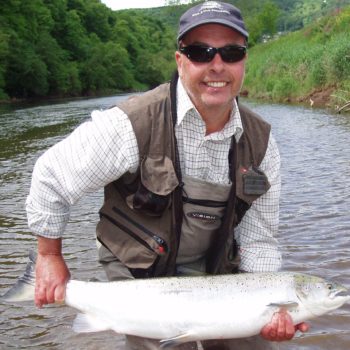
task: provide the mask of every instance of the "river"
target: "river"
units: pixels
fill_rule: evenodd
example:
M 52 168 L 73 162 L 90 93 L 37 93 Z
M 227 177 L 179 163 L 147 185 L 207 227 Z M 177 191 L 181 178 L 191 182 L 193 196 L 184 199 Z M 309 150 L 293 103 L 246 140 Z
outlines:
M 350 288 L 350 115 L 332 115 L 325 111 L 297 106 L 259 104 L 247 101 L 248 105 L 270 122 L 282 156 L 282 190 L 279 240 L 284 259 L 284 269 L 304 272 L 332 279 Z M 46 103 L 41 105 L 0 106 L 0 294 L 4 293 L 24 271 L 29 249 L 35 249 L 36 241 L 27 227 L 25 209 L 25 200 L 29 190 L 32 169 L 37 158 L 50 146 L 57 142 L 88 118 L 92 110 L 107 108 L 126 96 Z M 38 310 L 31 302 L 18 305 L 0 304 L 0 349 L 122 349 L 123 338 L 111 332 L 75 334 L 70 327 L 77 311 L 64 306 L 49 306 Z M 95 239 L 95 227 L 98 217 L 97 213 L 102 201 L 102 191 L 81 199 L 74 207 L 64 238 L 64 253 L 74 279 L 88 280 L 92 278 L 105 279 L 103 271 L 97 262 Z M 348 304 L 332 313 L 312 321 L 310 331 L 281 346 L 282 349 L 323 349 L 348 350 L 350 346 L 350 305 Z

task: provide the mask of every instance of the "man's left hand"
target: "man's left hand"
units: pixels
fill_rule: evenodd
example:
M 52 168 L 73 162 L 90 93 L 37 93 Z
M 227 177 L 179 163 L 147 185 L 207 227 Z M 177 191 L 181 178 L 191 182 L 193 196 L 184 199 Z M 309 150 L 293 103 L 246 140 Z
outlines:
M 284 310 L 275 313 L 272 318 L 271 322 L 262 328 L 260 335 L 265 339 L 271 341 L 284 341 L 292 339 L 297 331 L 306 332 L 309 330 L 309 325 L 306 323 L 301 323 L 294 326 L 292 319 L 288 312 Z

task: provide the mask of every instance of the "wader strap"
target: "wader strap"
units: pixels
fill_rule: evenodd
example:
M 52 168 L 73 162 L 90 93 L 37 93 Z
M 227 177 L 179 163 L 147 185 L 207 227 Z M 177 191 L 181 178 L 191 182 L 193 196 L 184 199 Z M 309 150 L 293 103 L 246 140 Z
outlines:
M 226 258 L 225 250 L 229 235 L 233 235 L 233 255 L 236 256 L 238 252 L 237 242 L 234 238 L 234 224 L 235 216 L 236 194 L 236 174 L 237 150 L 235 136 L 233 134 L 231 141 L 231 146 L 228 157 L 229 165 L 229 176 L 232 184 L 228 202 L 223 219 L 223 223 L 221 226 L 207 255 L 206 269 L 209 274 L 218 274 L 222 263 Z M 234 273 L 239 271 L 230 271 Z
M 175 189 L 173 195 L 173 232 L 175 232 L 177 244 L 176 249 L 176 253 L 173 257 L 172 266 L 175 266 L 175 263 L 180 242 L 183 216 L 182 197 L 182 188 L 183 186 L 181 169 L 176 137 L 175 133 L 175 129 L 177 121 L 177 84 L 179 77 L 177 70 L 173 76 L 170 83 L 171 112 L 172 116 L 174 134 L 175 162 L 175 170 L 177 178 L 178 178 L 179 184 Z

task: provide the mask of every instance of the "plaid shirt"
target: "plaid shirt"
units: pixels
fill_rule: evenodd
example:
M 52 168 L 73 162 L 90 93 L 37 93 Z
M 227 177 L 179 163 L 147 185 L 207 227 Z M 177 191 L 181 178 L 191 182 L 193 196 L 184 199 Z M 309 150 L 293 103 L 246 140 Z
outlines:
M 36 234 L 50 238 L 60 238 L 70 217 L 70 207 L 85 194 L 98 190 L 128 172 L 136 172 L 139 162 L 139 155 L 136 138 L 127 114 L 115 107 L 104 111 L 93 111 L 90 120 L 82 124 L 69 136 L 45 152 L 35 164 L 30 192 L 26 204 L 29 228 Z M 235 103 L 230 120 L 221 131 L 205 136 L 206 127 L 179 80 L 177 92 L 178 110 L 178 118 L 175 130 L 178 143 L 181 167 L 183 175 L 198 178 L 212 183 L 229 184 L 229 174 L 228 153 L 232 135 L 238 141 L 243 132 L 241 119 Z M 281 257 L 275 236 L 278 230 L 280 184 L 280 158 L 275 139 L 270 135 L 267 151 L 260 168 L 268 177 L 271 187 L 267 193 L 254 202 L 235 231 L 241 254 L 241 269 L 248 272 L 275 271 L 281 267 Z

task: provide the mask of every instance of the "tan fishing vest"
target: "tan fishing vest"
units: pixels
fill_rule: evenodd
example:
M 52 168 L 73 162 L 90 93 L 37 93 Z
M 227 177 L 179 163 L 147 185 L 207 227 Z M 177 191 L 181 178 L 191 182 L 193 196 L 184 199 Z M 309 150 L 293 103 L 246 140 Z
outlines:
M 140 157 L 140 166 L 135 174 L 128 173 L 105 187 L 104 203 L 100 211 L 100 220 L 97 226 L 97 238 L 106 247 L 127 267 L 135 277 L 146 277 L 175 275 L 176 262 L 180 241 L 183 216 L 183 185 L 174 129 L 176 121 L 176 76 L 173 80 L 141 95 L 132 97 L 118 105 L 129 117 L 137 140 Z M 234 229 L 255 200 L 267 191 L 270 186 L 266 177 L 258 168 L 266 153 L 271 126 L 243 105 L 239 106 L 244 131 L 237 145 L 233 136 L 231 150 L 229 156 L 231 187 L 221 226 L 217 229 L 211 245 L 206 254 L 206 273 L 230 273 L 237 272 L 239 261 L 236 242 L 234 238 Z

